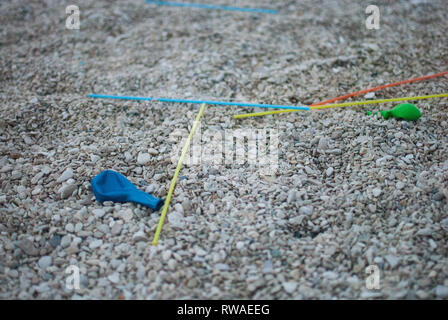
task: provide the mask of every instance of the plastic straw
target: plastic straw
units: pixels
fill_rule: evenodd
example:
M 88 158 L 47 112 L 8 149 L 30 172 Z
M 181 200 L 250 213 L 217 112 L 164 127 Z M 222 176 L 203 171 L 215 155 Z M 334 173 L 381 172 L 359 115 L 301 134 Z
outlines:
M 426 80 L 443 76 L 448 75 L 448 71 L 440 73 L 419 77 L 415 78 L 401 81 L 376 87 L 355 92 L 345 95 L 330 99 L 314 104 L 310 105 L 309 107 L 327 104 L 363 94 L 376 91 L 387 88 L 409 83 Z M 234 119 L 239 119 L 243 118 L 276 114 L 282 113 L 295 112 L 291 110 L 282 110 L 278 111 L 271 111 L 255 113 L 244 114 L 234 115 Z
M 309 110 L 310 108 L 306 106 L 292 106 L 278 105 L 262 104 L 258 104 L 235 102 L 218 101 L 196 100 L 181 99 L 161 98 L 129 96 L 105 95 L 103 94 L 89 94 L 88 97 L 93 98 L 111 99 L 132 100 L 157 101 L 161 102 L 180 103 L 202 104 L 204 103 L 208 105 L 236 106 L 241 107 L 248 107 L 271 108 L 281 109 L 302 110 Z
M 388 99 L 376 100 L 372 100 L 353 102 L 325 105 L 321 106 L 317 106 L 311 107 L 311 110 L 320 109 L 334 108 L 339 107 L 345 107 L 363 105 L 372 104 L 376 104 L 392 102 L 405 101 L 418 100 L 435 98 L 439 98 L 448 97 L 448 93 L 444 93 L 440 94 L 421 96 L 407 97 L 397 98 Z
M 148 4 L 152 4 L 168 6 L 187 7 L 206 9 L 228 10 L 233 11 L 249 12 L 256 13 L 276 14 L 279 12 L 276 10 L 269 9 L 253 8 L 241 7 L 237 7 L 218 5 L 207 4 L 191 3 L 184 3 L 164 1 L 157 1 L 147 0 L 146 3 Z
M 374 104 L 378 104 L 382 103 L 402 101 L 411 100 L 420 100 L 425 99 L 436 98 L 447 97 L 448 93 L 441 94 L 422 96 L 408 97 L 398 98 L 387 99 L 377 100 L 368 100 L 364 101 L 352 102 L 337 104 L 332 104 L 320 106 L 310 106 L 310 110 L 321 109 L 333 108 L 340 107 L 345 107 L 361 105 Z M 257 113 L 251 113 L 247 114 L 234 115 L 234 118 L 240 119 L 241 118 L 245 118 L 260 115 Z
M 153 246 L 157 245 L 163 225 L 173 193 L 178 177 L 180 170 L 193 136 L 196 129 L 200 121 L 205 109 L 206 105 L 204 102 L 201 107 L 193 124 L 186 142 L 184 146 L 180 157 L 173 177 L 170 185 L 167 197 L 165 200 L 161 215 L 152 244 Z

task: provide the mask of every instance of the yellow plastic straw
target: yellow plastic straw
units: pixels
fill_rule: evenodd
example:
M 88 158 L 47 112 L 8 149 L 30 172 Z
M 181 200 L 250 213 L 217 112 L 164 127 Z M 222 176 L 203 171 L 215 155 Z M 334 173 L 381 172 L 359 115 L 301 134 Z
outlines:
M 315 109 L 323 109 L 340 107 L 357 106 L 357 105 L 376 104 L 402 101 L 411 100 L 418 100 L 435 98 L 448 97 L 448 93 L 442 93 L 444 94 L 440 94 L 421 96 L 410 97 L 396 98 L 389 99 L 375 100 L 371 100 L 355 102 L 351 102 L 345 103 L 335 104 L 319 106 L 310 107 L 310 109 L 314 110 Z
M 362 105 L 373 104 L 378 104 L 382 103 L 402 101 L 413 100 L 418 100 L 436 98 L 448 97 L 448 93 L 444 93 L 440 94 L 422 96 L 408 97 L 377 100 L 372 100 L 352 102 L 336 104 L 332 104 L 319 106 L 311 106 L 310 108 L 311 110 L 318 109 L 323 109 L 341 107 L 345 107 Z M 242 114 L 234 115 L 234 119 L 238 119 L 259 116 L 271 114 L 271 112 L 262 112 L 260 113 L 254 113 Z M 296 110 L 280 110 L 283 112 L 298 111 Z
M 291 111 L 296 111 L 296 110 L 292 110 L 288 109 L 289 110 L 278 110 L 274 112 L 275 111 L 269 111 L 253 113 L 239 114 L 233 115 L 234 119 L 239 119 L 251 117 L 263 116 L 267 115 L 283 113 L 287 113 Z M 297 110 L 298 111 L 303 111 L 301 110 Z
M 167 197 L 165 200 L 161 215 L 152 244 L 155 247 L 158 243 L 159 238 L 163 225 L 168 209 L 178 176 L 184 159 L 193 136 L 196 129 L 204 112 L 206 105 L 202 104 L 198 114 L 193 124 L 192 128 L 190 132 L 187 140 L 184 146 L 180 157 L 172 180 L 169 189 Z

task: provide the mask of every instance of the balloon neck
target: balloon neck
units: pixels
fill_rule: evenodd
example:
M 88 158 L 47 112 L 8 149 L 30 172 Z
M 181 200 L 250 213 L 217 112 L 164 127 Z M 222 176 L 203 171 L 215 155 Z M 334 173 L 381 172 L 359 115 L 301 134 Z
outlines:
M 388 119 L 392 114 L 390 111 L 386 110 L 382 111 L 380 111 L 380 112 L 384 119 Z

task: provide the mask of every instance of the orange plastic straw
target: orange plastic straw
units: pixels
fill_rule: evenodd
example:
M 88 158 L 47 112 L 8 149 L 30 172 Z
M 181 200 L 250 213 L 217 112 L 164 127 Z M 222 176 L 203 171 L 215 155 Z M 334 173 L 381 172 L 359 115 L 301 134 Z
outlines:
M 376 87 L 355 92 L 345 95 L 326 100 L 321 102 L 309 105 L 309 107 L 316 106 L 333 103 L 334 102 L 357 96 L 361 94 L 366 94 L 366 93 L 375 91 L 400 85 L 414 82 L 426 80 L 443 76 L 448 75 L 448 71 L 439 73 L 401 81 Z M 287 109 L 289 110 L 282 110 L 263 112 L 257 113 L 253 113 L 252 116 L 262 115 L 266 115 L 282 113 L 293 112 L 300 111 L 298 110 Z M 238 118 L 239 115 L 236 115 L 233 117 Z

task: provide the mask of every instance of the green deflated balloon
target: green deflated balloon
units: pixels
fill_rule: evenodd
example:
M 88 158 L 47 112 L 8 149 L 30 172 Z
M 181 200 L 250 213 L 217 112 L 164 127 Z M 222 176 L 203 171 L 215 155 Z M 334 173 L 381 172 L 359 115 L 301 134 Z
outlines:
M 414 121 L 418 120 L 421 116 L 422 114 L 421 112 L 415 105 L 407 103 L 403 103 L 405 104 L 400 104 L 390 110 L 386 110 L 380 111 L 380 113 L 383 117 L 384 119 L 388 119 L 391 117 L 398 119 L 400 119 L 410 121 Z M 371 112 L 367 112 L 367 115 L 371 115 L 373 113 Z M 375 114 L 378 112 L 374 113 Z

